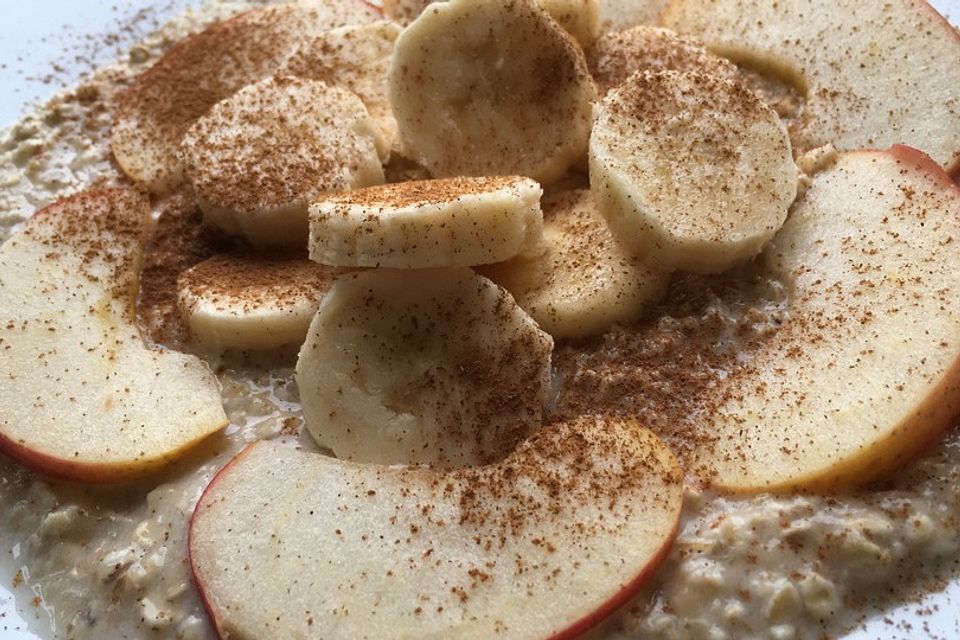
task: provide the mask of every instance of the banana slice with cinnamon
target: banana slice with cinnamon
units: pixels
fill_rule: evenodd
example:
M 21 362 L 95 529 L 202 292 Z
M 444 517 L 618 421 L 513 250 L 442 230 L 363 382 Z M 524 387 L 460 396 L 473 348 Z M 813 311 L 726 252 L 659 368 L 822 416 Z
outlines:
M 658 270 L 629 255 L 612 237 L 605 221 L 597 210 L 589 190 L 575 190 L 556 194 L 543 199 L 544 219 L 543 240 L 536 249 L 506 262 L 481 268 L 483 273 L 512 293 L 518 303 L 554 338 L 576 338 L 601 332 L 618 322 L 627 322 L 641 316 L 645 309 L 658 302 L 667 289 L 670 272 Z
M 505 0 L 501 2 L 476 2 L 472 0 L 452 0 L 429 6 L 398 38 L 389 81 L 390 96 L 405 151 L 437 177 L 464 175 L 525 175 L 545 183 L 560 177 L 568 167 L 584 158 L 589 135 L 592 104 L 596 92 L 580 46 L 533 0 Z
M 403 182 L 326 196 L 316 202 L 310 209 L 310 258 L 318 262 L 334 266 L 410 268 L 469 266 L 499 262 L 531 248 L 539 239 L 542 226 L 542 214 L 539 202 L 543 191 L 534 180 L 518 176 L 458 178 Z
M 797 191 L 798 175 L 787 132 L 774 110 L 741 83 L 701 72 L 638 72 L 606 96 L 597 110 L 590 145 L 590 177 L 600 211 L 605 216 L 615 237 L 633 254 L 658 267 L 707 273 L 723 271 L 755 257 L 783 224 Z
M 348 271 L 317 264 L 305 258 L 281 255 L 237 254 L 218 254 L 183 272 L 177 280 L 179 308 L 195 342 L 214 349 L 231 348 L 261 350 L 302 343 L 322 298 L 336 279 Z
M 344 88 L 290 76 L 280 76 L 251 85 L 216 105 L 187 131 L 181 146 L 181 158 L 208 222 L 260 245 L 303 245 L 307 236 L 307 204 L 321 194 L 379 184 L 385 180 L 381 162 L 388 152 L 379 129 L 358 96 Z
M 466 268 L 451 269 L 401 270 L 378 269 L 348 274 L 337 281 L 322 302 L 301 350 L 296 375 L 307 427 L 319 444 L 329 447 L 339 457 L 355 461 L 386 463 L 426 463 L 448 468 L 487 463 L 501 458 L 540 425 L 550 389 L 552 340 L 498 285 Z

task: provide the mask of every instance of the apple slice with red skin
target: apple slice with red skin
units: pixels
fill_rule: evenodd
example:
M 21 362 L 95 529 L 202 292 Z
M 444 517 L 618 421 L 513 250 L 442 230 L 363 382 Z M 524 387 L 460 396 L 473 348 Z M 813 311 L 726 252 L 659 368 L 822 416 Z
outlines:
M 687 466 L 691 472 L 705 472 L 719 488 L 736 492 L 831 489 L 875 480 L 910 461 L 949 426 L 960 409 L 960 217 L 960 188 L 927 156 L 909 147 L 895 146 L 889 150 L 842 153 L 834 166 L 819 173 L 761 258 L 792 292 L 789 317 L 772 337 L 706 399 L 708 409 L 699 416 L 709 435 Z
M 32 217 L 0 249 L 0 379 L 4 380 L 0 403 L 0 451 L 45 474 L 94 483 L 107 483 L 131 479 L 159 468 L 226 424 L 217 381 L 204 363 L 194 356 L 146 347 L 135 324 L 135 305 L 143 247 L 151 228 L 151 210 L 146 199 L 130 190 L 89 191 L 53 204 Z
M 698 37 L 715 53 L 784 76 L 807 95 L 802 117 L 792 126 L 791 139 L 798 154 L 831 142 L 841 152 L 901 143 L 921 149 L 955 176 L 960 172 L 960 34 L 924 0 L 891 0 L 880 2 L 848 0 L 671 0 L 663 15 L 663 26 Z
M 677 531 L 683 492 L 682 475 L 673 455 L 656 436 L 634 423 L 589 417 L 545 427 L 496 464 L 452 471 L 420 466 L 389 466 L 354 463 L 300 450 L 290 443 L 262 442 L 248 447 L 215 477 L 200 499 L 191 521 L 189 545 L 193 575 L 214 625 L 223 639 L 438 637 L 477 638 L 569 638 L 586 631 L 633 596 L 664 558 Z

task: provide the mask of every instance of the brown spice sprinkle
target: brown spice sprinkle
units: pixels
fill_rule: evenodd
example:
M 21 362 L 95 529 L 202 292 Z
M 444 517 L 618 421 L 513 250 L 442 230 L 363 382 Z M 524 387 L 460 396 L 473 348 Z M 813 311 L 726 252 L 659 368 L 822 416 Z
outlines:
M 520 176 L 486 176 L 484 177 L 460 177 L 400 182 L 326 195 L 313 202 L 328 202 L 337 204 L 387 208 L 397 208 L 414 207 L 419 205 L 442 204 L 453 202 L 466 195 L 478 195 L 521 186 L 530 179 Z
M 558 344 L 553 357 L 559 392 L 548 422 L 568 420 L 577 416 L 595 414 L 635 420 L 659 434 L 683 462 L 689 459 L 698 448 L 707 447 L 717 439 L 701 416 L 708 415 L 723 399 L 723 393 L 716 390 L 736 388 L 735 378 L 753 370 L 752 357 L 775 335 L 788 316 L 786 291 L 775 281 L 749 268 L 721 276 L 675 275 L 666 299 L 647 318 L 632 325 L 615 327 L 601 337 Z M 710 468 L 686 469 L 696 483 L 708 484 L 713 473 Z
M 164 56 L 138 78 L 119 100 L 112 137 L 113 151 L 127 171 L 131 163 L 143 162 L 137 155 L 147 150 L 155 165 L 146 170 L 140 169 L 132 177 L 151 186 L 169 186 L 169 182 L 176 182 L 178 172 L 177 147 L 188 128 L 215 104 L 249 84 L 266 77 L 275 71 L 305 38 L 341 25 L 375 20 L 378 15 L 364 2 L 346 1 L 302 1 L 255 9 L 225 21 L 219 22 L 173 46 Z
M 600 506 L 611 511 L 631 508 L 630 500 L 619 500 L 634 495 L 639 487 L 655 488 L 659 484 L 676 487 L 683 479 L 678 467 L 666 464 L 634 420 L 588 415 L 557 423 L 541 429 L 521 443 L 500 463 L 484 467 L 458 470 L 446 478 L 457 483 L 454 491 L 459 509 L 459 520 L 455 524 L 489 529 L 494 534 L 477 546 L 503 548 L 507 539 L 538 531 L 545 519 L 569 517 L 569 510 L 577 507 Z M 585 521 L 578 524 L 577 533 L 588 539 L 619 525 L 615 519 L 609 522 Z M 652 494 L 647 499 L 661 507 L 670 500 L 666 495 Z M 551 541 L 534 538 L 534 543 L 550 551 Z
M 203 302 L 216 305 L 219 310 L 250 311 L 267 308 L 283 310 L 288 309 L 303 301 L 316 302 L 324 295 L 334 280 L 348 270 L 329 267 L 315 263 L 301 256 L 277 254 L 233 253 L 215 255 L 180 274 L 176 284 L 181 293 L 187 292 L 193 305 Z
M 137 319 L 142 332 L 149 341 L 171 347 L 181 347 L 187 342 L 189 332 L 179 312 L 177 281 L 180 274 L 218 252 L 225 251 L 235 246 L 235 242 L 223 233 L 203 224 L 203 215 L 188 192 L 173 193 L 156 204 L 158 215 L 151 240 L 147 246 L 140 278 L 140 289 L 137 305 Z

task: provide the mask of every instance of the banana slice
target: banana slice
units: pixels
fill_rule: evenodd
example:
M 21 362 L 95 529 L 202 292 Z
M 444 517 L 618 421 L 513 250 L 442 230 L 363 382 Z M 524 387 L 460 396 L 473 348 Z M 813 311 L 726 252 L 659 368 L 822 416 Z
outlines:
M 312 80 L 317 80 L 344 87 L 358 95 L 381 130 L 387 149 L 397 150 L 398 136 L 396 123 L 387 94 L 387 76 L 395 42 L 401 31 L 399 25 L 386 21 L 378 21 L 373 23 L 346 26 L 323 33 L 305 44 L 290 57 L 280 70 L 279 75 L 291 75 Z
M 534 180 L 516 176 L 499 177 L 455 178 L 398 183 L 327 196 L 310 207 L 310 259 L 334 266 L 412 268 L 466 266 L 493 263 L 508 259 L 534 245 L 539 239 L 542 227 L 542 215 L 539 202 L 543 191 Z
M 590 129 L 591 105 L 596 93 L 581 49 L 534 0 L 504 0 L 500 2 L 476 2 L 472 0 L 453 0 L 432 5 L 398 37 L 388 88 L 405 150 L 436 177 L 459 175 L 526 175 L 547 183 L 584 156 Z
M 737 77 L 737 68 L 729 61 L 708 52 L 699 41 L 689 36 L 681 36 L 670 30 L 649 26 L 639 25 L 626 30 L 607 33 L 600 37 L 586 53 L 587 63 L 601 95 L 605 95 L 637 71 L 648 71 L 653 72 L 665 70 L 686 71 L 700 71 L 704 73 L 732 79 Z
M 370 4 L 356 0 L 301 0 L 280 5 L 255 9 L 228 20 L 219 22 L 171 47 L 163 57 L 137 78 L 122 95 L 117 106 L 111 132 L 111 148 L 119 166 L 138 185 L 155 192 L 166 191 L 182 181 L 182 166 L 177 154 L 179 145 L 188 128 L 217 102 L 232 95 L 243 87 L 271 75 L 299 44 L 309 37 L 339 26 L 369 22 L 378 19 L 379 14 Z
M 583 47 L 588 47 L 600 36 L 599 0 L 539 0 L 540 4 L 547 13 Z
M 302 344 L 309 325 L 323 297 L 336 279 L 346 271 L 317 264 L 303 258 L 280 256 L 220 254 L 204 261 L 182 273 L 177 280 L 179 306 L 193 340 L 212 348 L 267 349 L 293 344 Z
M 216 105 L 193 125 L 185 135 L 180 149 L 185 168 L 207 220 L 228 232 L 246 236 L 255 245 L 303 245 L 307 236 L 307 204 L 324 192 L 347 190 L 384 182 L 381 160 L 387 153 L 378 129 L 359 98 L 348 90 L 317 81 L 285 76 L 265 80 L 247 87 Z
M 330 447 L 339 458 L 388 464 L 427 463 L 452 468 L 496 461 L 540 425 L 550 386 L 552 341 L 503 289 L 466 268 L 427 270 L 374 270 L 349 274 L 338 280 L 321 304 L 301 351 L 296 371 L 307 428 L 320 445 Z
M 512 293 L 518 304 L 532 316 L 542 328 L 556 338 L 574 338 L 600 333 L 615 323 L 635 319 L 663 296 L 669 281 L 669 273 L 654 270 L 627 254 L 611 235 L 606 223 L 597 210 L 589 190 L 578 190 L 555 195 L 543 201 L 545 220 L 542 243 L 538 251 L 516 257 L 508 262 L 482 268 L 482 272 Z
M 600 32 L 600 0 L 539 0 L 540 4 L 558 23 L 584 47 L 589 46 L 598 36 Z M 384 0 L 382 4 L 384 13 L 387 17 L 402 25 L 406 26 L 413 22 L 428 6 L 441 0 Z
M 590 175 L 600 211 L 607 219 L 613 235 L 635 255 L 658 267 L 708 273 L 722 271 L 753 258 L 782 225 L 796 194 L 798 176 L 786 130 L 776 113 L 752 92 L 737 82 L 700 73 L 665 71 L 654 73 L 638 72 L 606 96 L 597 111 L 590 147 Z

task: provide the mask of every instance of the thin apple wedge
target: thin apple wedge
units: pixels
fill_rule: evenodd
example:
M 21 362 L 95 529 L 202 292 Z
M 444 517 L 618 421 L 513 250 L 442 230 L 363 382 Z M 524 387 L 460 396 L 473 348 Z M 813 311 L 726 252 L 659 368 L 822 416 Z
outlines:
M 145 198 L 127 190 L 90 191 L 61 201 L 37 213 L 0 250 L 0 378 L 4 379 L 0 402 L 0 451 L 43 473 L 88 482 L 119 482 L 157 469 L 226 424 L 217 381 L 203 362 L 193 356 L 146 347 L 135 324 L 135 303 L 143 247 L 151 226 L 151 211 Z
M 682 474 L 672 454 L 655 435 L 633 423 L 587 418 L 542 429 L 498 464 L 456 471 L 350 463 L 275 442 L 254 444 L 239 455 L 211 481 L 195 510 L 190 527 L 190 558 L 195 580 L 221 638 L 570 638 L 588 629 L 630 598 L 653 573 L 673 542 L 682 505 Z
M 805 88 L 806 104 L 803 116 L 791 134 L 798 154 L 830 143 L 842 151 L 904 143 L 923 150 L 949 171 L 960 170 L 960 34 L 924 0 L 896 0 L 884 2 L 864 2 L 855 0 L 671 0 L 662 20 L 665 27 L 697 36 L 714 52 L 757 67 L 782 71 L 789 68 L 792 79 Z
M 907 147 L 897 146 L 888 151 L 861 151 L 841 155 L 834 167 L 818 174 L 762 257 L 793 291 L 789 319 L 740 372 L 729 379 L 702 418 L 713 437 L 706 441 L 689 467 L 691 471 L 710 470 L 718 487 L 733 491 L 784 490 L 799 488 L 832 488 L 871 481 L 908 461 L 948 426 L 960 408 L 960 189 L 927 156 Z

